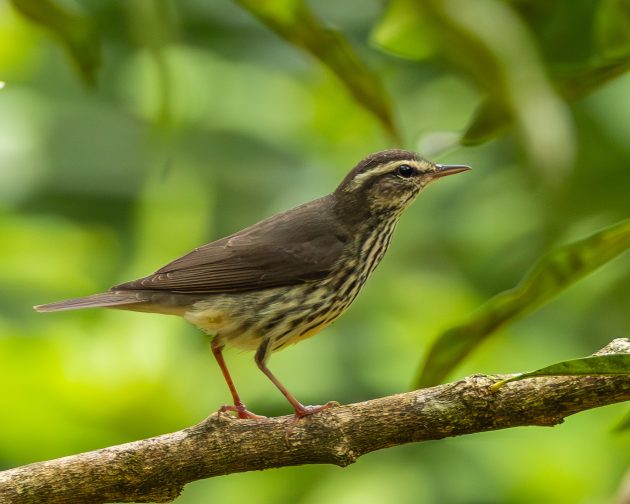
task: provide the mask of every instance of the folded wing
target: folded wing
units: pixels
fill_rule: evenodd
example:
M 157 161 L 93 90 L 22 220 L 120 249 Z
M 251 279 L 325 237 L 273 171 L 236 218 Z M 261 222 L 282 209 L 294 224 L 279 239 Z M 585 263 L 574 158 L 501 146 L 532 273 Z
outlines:
M 328 274 L 341 256 L 348 237 L 335 218 L 327 196 L 281 214 L 273 216 L 235 234 L 200 247 L 168 264 L 149 276 L 113 287 L 111 290 L 161 290 L 189 294 L 234 292 L 288 285 L 316 280 Z

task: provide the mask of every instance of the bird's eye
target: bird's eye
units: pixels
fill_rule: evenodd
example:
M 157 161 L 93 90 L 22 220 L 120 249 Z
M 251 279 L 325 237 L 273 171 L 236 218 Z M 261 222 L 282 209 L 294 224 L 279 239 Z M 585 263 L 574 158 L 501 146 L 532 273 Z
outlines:
M 414 174 L 414 170 L 411 166 L 406 164 L 403 164 L 397 167 L 397 174 L 402 177 L 405 178 L 409 178 Z

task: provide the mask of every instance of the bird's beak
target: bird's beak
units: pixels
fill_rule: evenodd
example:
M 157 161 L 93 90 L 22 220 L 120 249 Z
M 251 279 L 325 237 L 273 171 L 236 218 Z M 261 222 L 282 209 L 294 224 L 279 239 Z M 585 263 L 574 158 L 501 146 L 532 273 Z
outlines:
M 437 164 L 435 172 L 432 173 L 432 179 L 442 178 L 443 177 L 456 174 L 462 172 L 471 170 L 470 166 L 462 165 L 441 165 Z

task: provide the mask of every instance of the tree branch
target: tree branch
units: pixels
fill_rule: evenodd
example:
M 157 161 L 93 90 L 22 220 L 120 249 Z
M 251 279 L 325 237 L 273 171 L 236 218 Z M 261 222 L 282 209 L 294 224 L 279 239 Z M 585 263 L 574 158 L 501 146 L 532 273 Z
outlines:
M 240 420 L 215 413 L 195 426 L 170 434 L 8 470 L 0 473 L 0 501 L 15 504 L 55 503 L 168 502 L 176 498 L 187 482 L 231 473 L 303 464 L 327 463 L 345 466 L 352 463 L 361 455 L 395 445 L 526 425 L 551 426 L 561 423 L 568 415 L 600 406 L 630 400 L 630 376 L 584 376 L 536 378 L 510 383 L 494 393 L 488 390 L 489 385 L 504 377 L 475 375 L 453 383 L 334 408 L 297 422 L 292 428 L 293 417 L 287 416 L 263 420 Z M 630 353 L 630 339 L 616 339 L 598 353 Z

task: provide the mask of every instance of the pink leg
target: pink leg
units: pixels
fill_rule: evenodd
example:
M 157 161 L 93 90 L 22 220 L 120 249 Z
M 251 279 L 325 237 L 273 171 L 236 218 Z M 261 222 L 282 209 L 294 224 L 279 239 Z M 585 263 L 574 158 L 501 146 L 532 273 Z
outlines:
M 255 360 L 259 368 L 272 382 L 276 386 L 289 402 L 294 409 L 296 418 L 297 419 L 316 413 L 331 407 L 337 403 L 333 401 L 327 403 L 323 405 L 313 406 L 306 406 L 301 404 L 272 373 L 266 365 L 266 361 L 268 357 L 268 341 L 266 341 L 261 344 L 256 353 Z
M 228 405 L 224 405 L 220 408 L 220 412 L 233 411 L 237 413 L 238 418 L 245 419 L 262 419 L 266 417 L 255 414 L 247 410 L 245 405 L 241 400 L 232 379 L 223 357 L 222 353 L 223 349 L 223 345 L 218 345 L 212 342 L 211 347 L 214 356 L 221 370 L 225 380 L 228 386 L 234 402 L 234 406 Z

